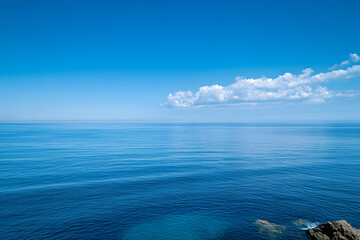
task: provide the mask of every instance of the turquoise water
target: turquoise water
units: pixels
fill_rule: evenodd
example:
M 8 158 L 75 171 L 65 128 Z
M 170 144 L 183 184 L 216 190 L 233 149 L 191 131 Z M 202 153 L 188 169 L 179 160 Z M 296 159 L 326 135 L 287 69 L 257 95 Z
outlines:
M 291 223 L 302 218 L 313 224 L 330 220 L 345 219 L 355 227 L 360 227 L 360 125 L 255 125 L 233 124 L 0 124 L 0 199 L 1 239 L 117 239 L 130 240 L 167 239 L 171 240 L 236 239 L 307 239 L 304 229 Z M 274 234 L 254 224 L 258 218 L 287 227 L 283 232 Z

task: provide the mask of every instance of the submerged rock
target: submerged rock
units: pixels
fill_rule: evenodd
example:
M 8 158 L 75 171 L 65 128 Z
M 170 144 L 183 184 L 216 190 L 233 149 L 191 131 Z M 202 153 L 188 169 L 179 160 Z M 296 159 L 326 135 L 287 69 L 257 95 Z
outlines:
M 296 226 L 303 226 L 307 224 L 310 224 L 310 222 L 305 220 L 299 219 L 295 221 L 292 223 Z
M 208 216 L 192 214 L 186 214 L 184 215 L 170 215 L 148 222 L 137 225 L 132 228 L 123 236 L 122 240 L 210 240 L 208 239 L 214 240 L 221 239 L 225 234 L 227 229 L 230 225 L 228 222 Z
M 302 230 L 306 230 L 314 228 L 320 224 L 317 222 L 311 222 L 306 220 L 300 219 L 299 219 L 295 221 L 294 220 L 293 225 L 294 225 L 298 227 Z
M 258 228 L 258 232 L 261 234 L 272 236 L 276 236 L 282 234 L 286 229 L 286 227 L 284 226 L 269 222 L 269 221 L 257 219 L 254 223 Z
M 307 234 L 310 238 L 312 240 L 360 240 L 360 230 L 354 228 L 348 223 L 344 220 L 337 220 L 339 221 L 330 222 L 320 225 L 312 229 L 307 230 Z

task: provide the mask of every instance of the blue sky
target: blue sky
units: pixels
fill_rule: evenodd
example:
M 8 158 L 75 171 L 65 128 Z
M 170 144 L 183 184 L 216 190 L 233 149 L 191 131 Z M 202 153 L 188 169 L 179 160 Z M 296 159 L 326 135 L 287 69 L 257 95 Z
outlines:
M 354 1 L 206 1 L 73 1 L 34 1 L 2 0 L 0 7 L 0 121 L 52 121 L 57 120 L 96 121 L 187 122 L 305 122 L 360 121 L 360 75 L 357 67 L 360 63 L 353 54 L 360 57 L 360 1 Z M 314 71 L 308 76 L 301 75 L 303 70 L 309 68 Z

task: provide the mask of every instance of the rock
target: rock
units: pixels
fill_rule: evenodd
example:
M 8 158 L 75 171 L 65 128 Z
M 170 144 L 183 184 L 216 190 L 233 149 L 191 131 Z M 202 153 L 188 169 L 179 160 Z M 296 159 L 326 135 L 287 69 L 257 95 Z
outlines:
M 299 219 L 295 221 L 294 220 L 293 225 L 294 225 L 298 227 L 302 230 L 306 230 L 314 228 L 318 226 L 320 224 L 317 222 L 311 222 L 306 220 L 300 219 Z
M 330 222 L 320 225 L 312 229 L 307 229 L 307 234 L 311 240 L 360 240 L 360 230 L 354 228 L 348 223 L 344 220 L 337 220 L 339 221 Z
M 270 236 L 274 236 L 282 234 L 286 229 L 286 227 L 284 226 L 269 222 L 265 220 L 261 220 L 259 219 L 254 222 L 254 223 L 258 228 L 258 232 L 261 234 L 269 235 Z
M 295 221 L 292 223 L 296 226 L 303 226 L 309 224 L 310 224 L 310 222 L 305 220 L 299 219 Z
M 223 238 L 231 224 L 223 219 L 215 218 L 211 216 L 207 216 L 193 213 L 194 214 L 172 215 L 166 215 L 156 219 L 151 219 L 151 221 L 144 222 L 134 226 L 124 233 L 122 240 L 190 240 L 219 240 Z

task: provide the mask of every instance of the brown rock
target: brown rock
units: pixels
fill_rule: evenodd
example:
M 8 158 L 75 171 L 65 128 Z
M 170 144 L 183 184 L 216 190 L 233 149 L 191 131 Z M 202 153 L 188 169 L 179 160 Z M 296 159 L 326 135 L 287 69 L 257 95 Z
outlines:
M 284 226 L 269 222 L 269 221 L 257 219 L 254 223 L 257 227 L 258 228 L 258 232 L 261 234 L 272 236 L 276 236 L 282 234 L 286 229 L 286 227 Z
M 307 224 L 310 224 L 310 222 L 305 220 L 299 219 L 295 221 L 292 223 L 296 226 L 303 226 Z
M 339 221 L 330 222 L 320 225 L 312 229 L 307 230 L 307 234 L 311 240 L 360 240 L 360 230 L 354 228 L 348 223 L 344 220 L 337 220 Z

